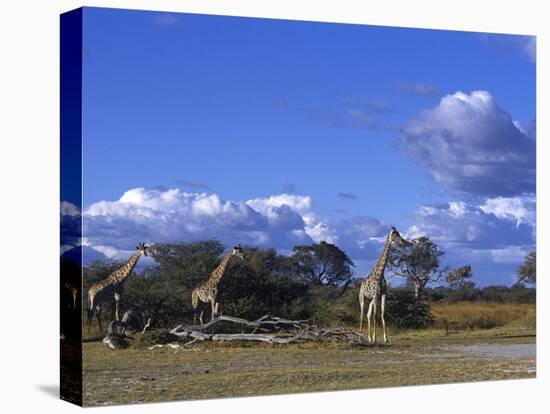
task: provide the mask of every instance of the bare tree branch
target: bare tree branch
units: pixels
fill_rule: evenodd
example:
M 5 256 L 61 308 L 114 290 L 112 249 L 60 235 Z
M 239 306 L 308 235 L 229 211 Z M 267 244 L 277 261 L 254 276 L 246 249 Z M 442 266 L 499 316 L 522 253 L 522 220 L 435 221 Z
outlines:
M 303 320 L 293 320 L 265 315 L 258 319 L 253 321 L 225 315 L 221 315 L 204 324 L 198 325 L 192 325 L 182 324 L 171 330 L 170 333 L 180 338 L 190 338 L 191 340 L 184 345 L 191 345 L 199 341 L 231 341 L 235 340 L 246 341 L 257 341 L 275 344 L 285 344 L 300 341 L 320 341 L 332 339 L 344 340 L 350 343 L 360 344 L 367 343 L 364 336 L 360 333 L 340 328 L 320 328 Z M 222 322 L 228 322 L 253 328 L 252 333 L 208 333 L 204 331 Z M 255 333 L 259 330 L 273 333 Z

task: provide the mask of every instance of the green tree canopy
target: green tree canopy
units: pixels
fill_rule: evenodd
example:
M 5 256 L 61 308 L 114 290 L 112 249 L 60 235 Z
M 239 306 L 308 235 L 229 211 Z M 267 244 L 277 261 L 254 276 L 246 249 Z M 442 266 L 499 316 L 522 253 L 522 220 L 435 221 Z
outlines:
M 311 283 L 320 285 L 323 284 L 337 286 L 348 282 L 351 278 L 353 273 L 352 268 L 354 265 L 353 261 L 341 250 L 335 245 L 322 241 L 318 244 L 295 246 L 291 258 L 293 262 L 293 269 L 296 276 Z
M 440 270 L 440 257 L 444 255 L 437 245 L 427 237 L 423 236 L 413 240 L 412 246 L 405 246 L 401 247 L 396 245 L 392 246 L 388 262 L 388 268 L 396 275 L 405 278 L 407 283 L 413 286 L 415 294 L 415 299 L 419 297 L 422 291 L 428 283 L 432 283 L 438 281 L 441 277 L 444 270 Z
M 519 283 L 525 283 L 536 284 L 536 251 L 530 251 L 526 256 L 523 263 L 517 270 L 517 279 Z
M 224 245 L 217 239 L 184 243 L 156 244 L 151 247 L 151 253 L 158 266 L 160 272 L 164 277 L 178 281 L 184 286 L 189 287 L 193 287 L 200 281 L 207 278 L 217 264 L 224 250 Z
M 463 287 L 470 284 L 473 288 L 473 283 L 471 279 L 473 275 L 470 264 L 465 266 L 459 267 L 448 272 L 445 278 L 446 283 L 453 288 L 458 288 Z

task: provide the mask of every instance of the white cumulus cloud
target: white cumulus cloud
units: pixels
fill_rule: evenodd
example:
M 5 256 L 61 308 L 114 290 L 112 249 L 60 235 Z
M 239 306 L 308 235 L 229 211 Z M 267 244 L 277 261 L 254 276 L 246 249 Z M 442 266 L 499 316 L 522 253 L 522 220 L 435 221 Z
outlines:
M 337 243 L 338 237 L 333 229 L 317 215 L 312 210 L 312 201 L 310 196 L 305 196 L 289 194 L 273 195 L 266 198 L 258 198 L 246 201 L 246 204 L 270 218 L 271 217 L 279 218 L 282 211 L 294 211 L 299 213 L 305 225 L 302 231 L 315 242 L 326 241 L 330 243 Z
M 216 238 L 227 244 L 241 243 L 267 247 L 275 246 L 282 249 L 289 249 L 296 244 L 311 243 L 315 241 L 326 240 L 333 243 L 336 239 L 329 225 L 318 217 L 311 209 L 311 199 L 307 196 L 283 194 L 243 201 L 223 200 L 218 194 L 196 193 L 189 193 L 176 189 L 153 189 L 135 188 L 127 191 L 117 200 L 96 202 L 84 210 L 83 215 L 84 234 L 90 246 L 96 246 L 109 257 L 116 257 L 116 250 L 131 249 L 137 241 L 152 242 L 166 242 L 189 241 L 210 238 Z
M 536 217 L 536 200 L 534 196 L 528 196 L 526 197 L 498 197 L 486 200 L 486 202 L 479 207 L 485 212 L 493 214 L 499 218 L 515 221 L 516 226 L 523 224 L 535 225 Z
M 501 196 L 513 196 L 535 192 L 535 140 L 513 121 L 510 115 L 500 108 L 490 93 L 486 91 L 475 91 L 469 94 L 460 92 L 443 97 L 437 106 L 422 113 L 408 122 L 402 130 L 398 140 L 400 149 L 415 162 L 425 167 L 434 180 L 452 192 L 490 197 Z
M 62 201 L 60 204 L 60 215 L 63 216 L 77 216 L 81 213 L 80 212 L 79 208 L 75 205 L 67 201 Z
M 501 258 L 505 251 L 524 251 L 529 248 L 533 248 L 535 241 L 535 208 L 534 199 L 530 197 L 510 199 L 501 198 L 488 199 L 481 205 L 469 204 L 462 202 L 452 202 L 423 206 L 417 210 L 415 224 L 407 230 L 407 235 L 411 237 L 428 236 L 447 249 L 459 249 L 473 251 L 483 250 L 492 252 L 494 259 L 501 251 Z

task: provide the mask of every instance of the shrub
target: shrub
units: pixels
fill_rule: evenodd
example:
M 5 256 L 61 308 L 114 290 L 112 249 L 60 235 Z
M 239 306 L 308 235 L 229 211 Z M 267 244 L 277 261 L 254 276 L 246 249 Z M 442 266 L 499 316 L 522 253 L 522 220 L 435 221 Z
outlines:
M 422 328 L 426 328 L 432 325 L 433 321 L 429 303 L 424 300 L 416 299 L 414 293 L 407 289 L 393 289 L 388 292 L 387 299 L 386 319 L 390 324 L 400 328 L 412 328 L 417 329 Z

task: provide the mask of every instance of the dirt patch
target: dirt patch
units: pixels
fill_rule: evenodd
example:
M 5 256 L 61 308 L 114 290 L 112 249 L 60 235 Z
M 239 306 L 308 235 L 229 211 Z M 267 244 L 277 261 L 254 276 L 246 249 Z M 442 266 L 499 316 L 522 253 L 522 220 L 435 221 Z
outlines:
M 474 344 L 470 345 L 455 345 L 448 348 L 461 352 L 472 353 L 481 357 L 488 358 L 515 358 L 536 359 L 536 344 Z

